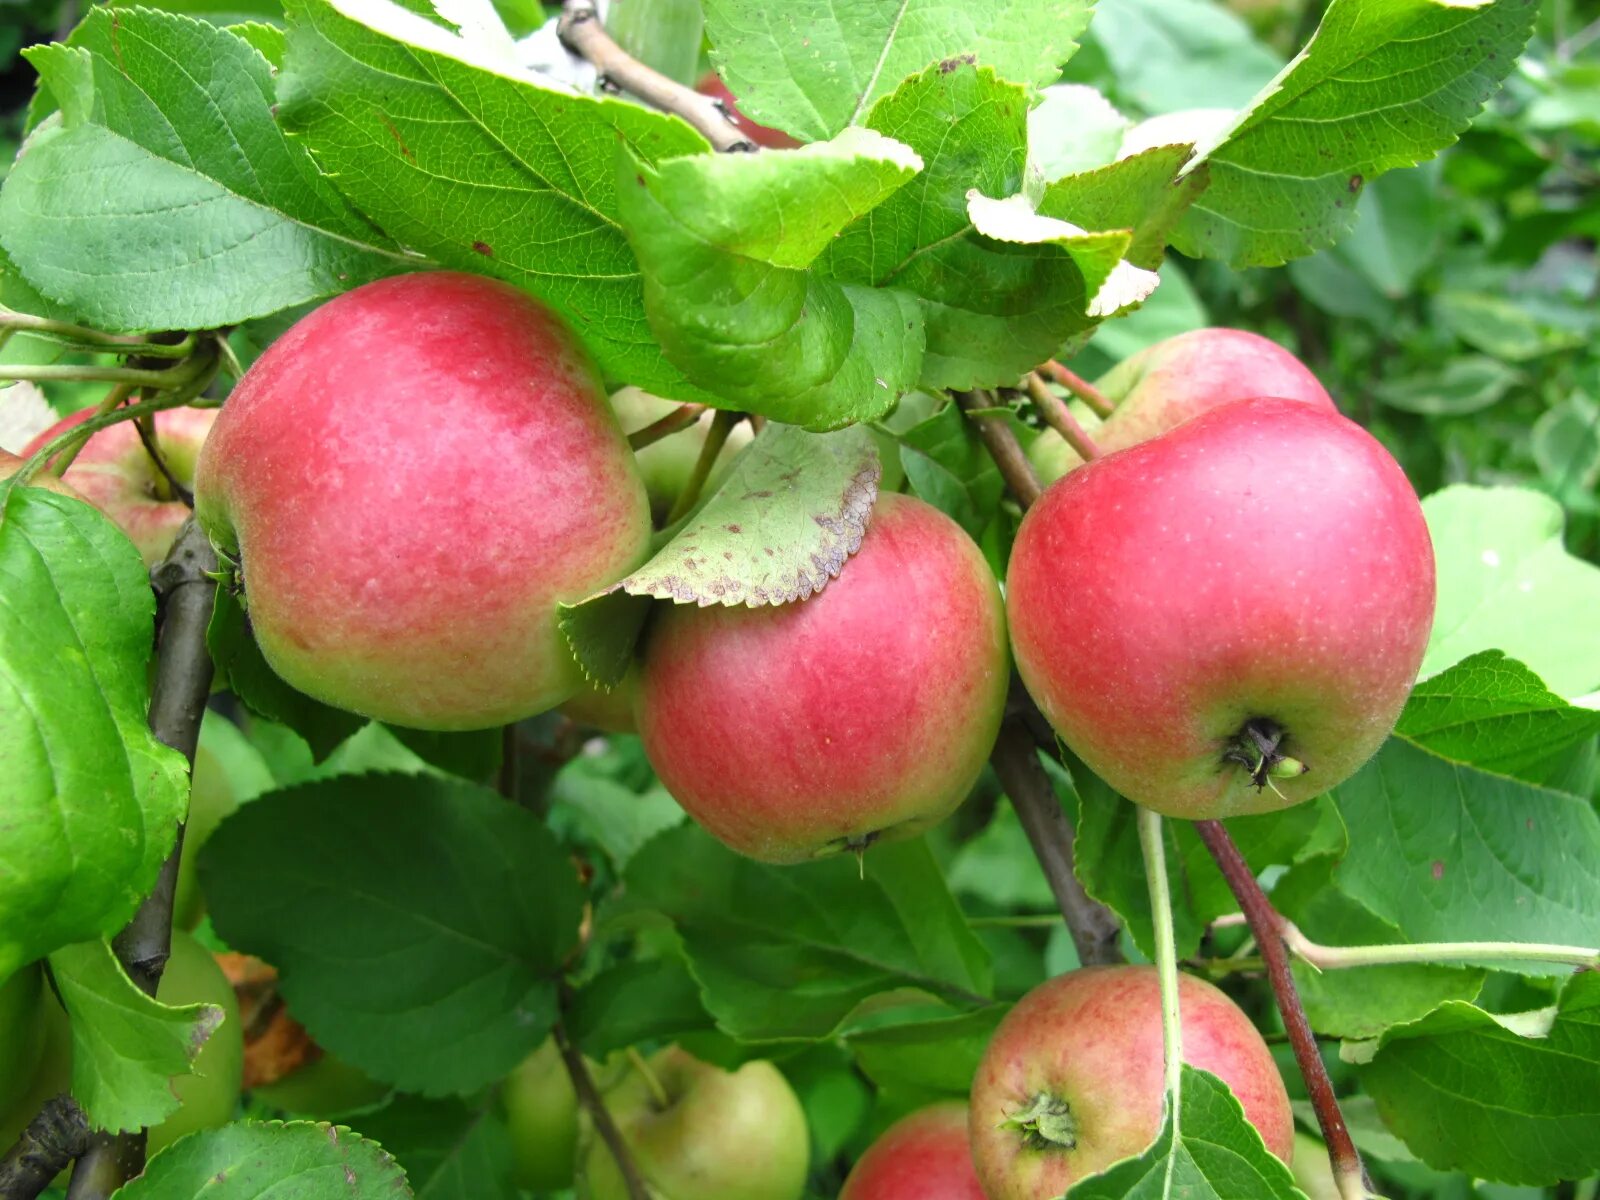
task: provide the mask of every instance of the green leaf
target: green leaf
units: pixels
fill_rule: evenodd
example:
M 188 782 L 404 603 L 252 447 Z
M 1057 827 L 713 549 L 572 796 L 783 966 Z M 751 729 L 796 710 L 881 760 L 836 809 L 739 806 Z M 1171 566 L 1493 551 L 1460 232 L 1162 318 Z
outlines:
M 1056 80 L 1090 19 L 1092 0 L 981 0 L 955 5 L 936 0 L 795 0 L 777 9 L 758 0 L 706 0 L 703 7 L 713 63 L 748 116 L 807 141 L 824 140 L 861 121 L 877 100 L 930 63 L 964 52 L 1005 80 L 1040 88 Z
M 0 821 L 0 978 L 64 945 L 113 934 L 129 920 L 170 850 L 187 802 L 187 770 L 183 757 L 158 742 L 147 728 L 148 664 L 153 638 L 154 601 L 144 564 L 129 540 L 101 513 L 80 501 L 35 487 L 14 487 L 0 481 L 0 763 L 4 763 L 4 817 Z
M 504 1121 L 491 1106 L 472 1106 L 457 1098 L 435 1099 L 402 1095 L 379 1110 L 359 1115 L 362 1136 L 379 1145 L 398 1161 L 417 1200 L 514 1200 L 520 1195 L 513 1181 L 512 1141 Z
M 1124 135 L 1133 124 L 1096 89 L 1087 85 L 1062 83 L 1045 89 L 1038 104 L 1028 114 L 1027 136 L 1029 176 L 1042 184 L 1068 175 L 1095 169 L 1115 161 Z
M 1434 297 L 1431 306 L 1433 319 L 1469 345 L 1496 359 L 1522 362 L 1583 345 L 1588 341 L 1588 334 L 1579 330 L 1558 328 L 1541 319 L 1537 314 L 1511 297 L 1479 291 L 1447 290 Z
M 1600 688 L 1600 624 L 1593 616 L 1600 608 L 1600 568 L 1569 555 L 1562 542 L 1564 515 L 1558 502 L 1531 490 L 1456 485 L 1429 496 L 1423 503 L 1435 549 L 1438 572 L 1438 602 L 1432 635 L 1420 674 L 1426 678 L 1483 649 L 1500 649 L 1535 672 L 1558 696 L 1579 696 Z
M 0 241 L 32 283 L 88 323 L 117 330 L 197 329 L 226 325 L 331 295 L 413 264 L 347 204 L 313 164 L 304 147 L 288 140 L 273 121 L 273 69 L 257 49 L 229 31 L 196 19 L 149 9 L 91 9 L 67 45 L 38 46 L 27 55 L 61 105 L 63 128 L 35 139 L 0 190 Z
M 994 1005 L 966 1013 L 954 1013 L 947 1007 L 890 1012 L 893 1021 L 872 1023 L 847 1033 L 847 1044 L 854 1051 L 862 1070 L 881 1088 L 898 1087 L 965 1097 L 995 1029 L 1010 1006 Z
M 1162 114 L 1192 108 L 1197 102 L 1232 107 L 1245 105 L 1282 67 L 1282 59 L 1253 38 L 1248 25 L 1230 10 L 1209 0 L 1119 0 L 1098 5 L 1088 40 L 1104 54 L 1116 83 L 1114 99 L 1145 114 Z
M 1555 1008 L 1504 1017 L 1455 1001 L 1414 1023 L 1389 1031 L 1360 1076 L 1385 1121 L 1428 1165 L 1501 1182 L 1549 1186 L 1561 1179 L 1583 1179 L 1600 1169 L 1600 1043 L 1600 975 L 1589 971 L 1569 979 Z
M 899 434 L 899 460 L 915 494 L 952 516 L 975 541 L 991 521 L 1004 492 L 1004 483 L 995 465 L 957 405 L 946 402 L 938 412 Z
M 1320 1034 L 1344 1038 L 1372 1038 L 1393 1025 L 1420 1018 L 1447 1001 L 1476 999 L 1487 975 L 1483 969 L 1432 964 L 1398 964 L 1319 971 L 1296 959 L 1292 970 L 1311 1025 Z M 1345 946 L 1400 943 L 1405 940 L 1399 929 L 1334 887 L 1330 874 L 1336 859 L 1321 855 L 1288 871 L 1272 889 L 1273 904 L 1311 939 L 1326 945 Z
M 1373 394 L 1388 407 L 1427 416 L 1463 416 L 1482 411 L 1499 402 L 1524 376 L 1516 369 L 1489 357 L 1471 354 L 1453 358 L 1436 370 L 1379 380 L 1373 387 Z
M 608 377 L 635 383 L 658 395 L 705 400 L 663 358 L 644 317 L 638 266 L 618 224 L 617 142 L 644 162 L 707 150 L 706 142 L 683 122 L 623 101 L 575 95 L 387 0 L 290 0 L 288 51 L 279 83 L 279 120 L 301 137 L 351 202 L 404 244 L 445 265 L 498 276 L 540 297 L 573 325 Z
M 576 991 L 568 1018 L 571 1036 L 587 1055 L 599 1061 L 615 1051 L 640 1043 L 676 1039 L 687 1033 L 709 1030 L 713 1024 L 701 999 L 700 987 L 680 957 L 664 956 L 656 959 L 624 961 L 604 970 Z
M 1166 1200 L 1172 1196 L 1192 1200 L 1302 1200 L 1289 1169 L 1268 1151 L 1235 1097 L 1218 1077 L 1185 1064 L 1182 1069 L 1177 1117 L 1169 1111 L 1158 1139 L 1144 1153 L 1072 1185 L 1063 1200 Z
M 157 1125 L 180 1106 L 169 1084 L 170 1077 L 188 1074 L 198 1051 L 225 1017 L 222 1008 L 207 1003 L 170 1007 L 147 995 L 130 980 L 104 939 L 60 948 L 48 956 L 55 987 L 70 1017 L 73 1043 L 73 1095 L 98 1130 L 127 1131 Z
M 626 880 L 630 907 L 660 913 L 675 925 L 706 1006 L 726 1033 L 745 1041 L 828 1038 L 866 1002 L 885 993 L 913 989 L 968 1007 L 983 1007 L 990 984 L 987 956 L 954 903 L 924 842 L 918 839 L 874 847 L 859 864 L 844 857 L 780 869 L 740 857 L 691 824 L 655 838 L 631 863 Z
M 924 165 L 907 147 L 866 129 L 850 129 L 833 140 L 782 154 L 697 155 L 668 160 L 653 168 L 636 156 L 624 156 L 618 182 L 620 214 L 644 276 L 644 305 L 663 352 L 685 375 L 717 396 L 717 403 L 814 429 L 828 429 L 881 416 L 916 382 L 923 351 L 922 317 L 910 296 L 840 283 L 811 268 L 839 231 L 905 185 Z
M 302 693 L 282 680 L 265 660 L 249 626 L 241 595 L 228 585 L 216 589 L 213 613 L 207 632 L 207 644 L 215 664 L 218 683 L 232 691 L 255 714 L 289 727 L 301 736 L 311 748 L 314 760 L 320 762 L 366 724 L 365 718 L 324 704 Z
M 1593 738 L 1600 729 L 1600 712 L 1573 706 L 1549 691 L 1532 671 L 1498 651 L 1483 651 L 1416 685 L 1398 722 L 1396 734 L 1450 761 L 1536 783 L 1544 783 L 1549 760 Z
M 481 783 L 492 782 L 501 765 L 504 737 L 501 729 L 490 729 L 462 732 L 445 732 L 417 730 L 396 726 L 386 726 L 396 739 L 431 767 Z
M 1375 759 L 1333 792 L 1349 834 L 1349 846 L 1333 877 L 1339 888 L 1414 941 L 1525 941 L 1587 945 L 1600 944 L 1600 817 L 1586 800 L 1450 763 L 1393 737 Z M 1501 968 L 1537 972 L 1555 969 L 1535 963 Z
M 143 1173 L 116 1191 L 117 1200 L 191 1200 L 202 1193 L 209 1200 L 253 1200 L 266 1195 L 309 1200 L 337 1196 L 344 1200 L 405 1200 L 413 1194 L 398 1163 L 377 1144 L 345 1128 L 310 1122 L 239 1122 L 217 1129 L 200 1131 L 177 1142 L 152 1158 Z
M 1396 167 L 1413 166 L 1452 144 L 1511 69 L 1531 31 L 1537 0 L 1392 0 L 1379 6 L 1359 0 L 1333 0 L 1307 48 L 1211 141 L 1198 147 L 1190 169 L 1209 163 L 1212 181 L 1178 230 L 1173 245 L 1190 256 L 1224 259 L 1235 266 L 1276 265 L 1332 244 L 1349 229 L 1364 182 Z
M 587 756 L 580 756 L 563 766 L 556 776 L 550 791 L 550 824 L 558 835 L 575 827 L 584 841 L 600 847 L 619 874 L 645 844 L 658 834 L 683 822 L 687 815 L 659 783 L 642 793 L 632 790 L 608 776 L 606 769 Z
M 217 933 L 230 944 L 278 966 L 282 997 L 320 1045 L 381 1081 L 432 1096 L 481 1087 L 505 1074 L 542 1041 L 554 1017 L 554 976 L 576 943 L 583 896 L 569 861 L 537 818 L 487 790 L 447 777 L 368 774 L 309 784 L 261 796 L 224 821 L 200 854 L 200 875 Z
M 1541 475 L 1562 500 L 1573 494 L 1592 494 L 1600 482 L 1600 406 L 1585 396 L 1575 393 L 1551 408 L 1539 417 L 1532 430 L 1532 451 Z

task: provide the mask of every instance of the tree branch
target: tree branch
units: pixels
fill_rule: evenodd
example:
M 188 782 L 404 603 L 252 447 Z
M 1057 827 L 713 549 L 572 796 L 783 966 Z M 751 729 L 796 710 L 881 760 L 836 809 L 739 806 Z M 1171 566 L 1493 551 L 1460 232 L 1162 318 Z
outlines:
M 553 1029 L 553 1036 L 576 1093 L 580 1105 L 588 1114 L 598 1134 L 611 1154 L 623 1180 L 628 1200 L 651 1200 L 651 1195 L 638 1170 L 625 1141 L 611 1116 L 580 1052 L 572 1042 L 562 1020 L 558 1020 Z M 571 993 L 566 984 L 561 984 L 562 1010 L 566 1008 Z
M 17 1142 L 0 1160 L 0 1196 L 8 1200 L 32 1200 L 44 1190 L 67 1163 L 82 1154 L 88 1148 L 89 1136 L 86 1118 L 71 1096 L 63 1094 L 46 1101 L 40 1112 L 22 1132 Z
M 1039 374 L 1045 375 L 1083 401 L 1101 418 L 1109 417 L 1115 410 L 1115 404 L 1098 389 L 1057 361 L 1052 360 L 1041 364 L 1037 370 Z
M 1045 420 L 1085 462 L 1101 457 L 1101 452 L 1073 414 L 1067 404 L 1052 392 L 1037 373 L 1029 373 L 1024 382 L 1025 389 Z
M 735 124 L 722 104 L 653 70 L 624 51 L 606 31 L 591 0 L 566 0 L 557 28 L 559 38 L 567 48 L 595 66 L 602 79 L 626 91 L 657 110 L 679 116 L 704 135 L 717 151 L 755 152 L 758 148 Z
M 1039 498 L 1044 490 L 1030 461 L 1003 417 L 983 411 L 997 406 L 994 399 L 982 391 L 959 391 L 952 394 L 967 417 L 972 422 L 1007 486 L 1022 507 L 1026 509 Z
M 1258 944 L 1299 1069 L 1303 1077 L 1325 1141 L 1341 1196 L 1353 1200 L 1369 1195 L 1371 1186 L 1359 1153 L 1352 1140 L 1294 982 L 1284 935 L 1287 923 L 1270 902 L 1224 826 L 1217 820 L 1195 821 L 1195 827 L 1239 903 Z

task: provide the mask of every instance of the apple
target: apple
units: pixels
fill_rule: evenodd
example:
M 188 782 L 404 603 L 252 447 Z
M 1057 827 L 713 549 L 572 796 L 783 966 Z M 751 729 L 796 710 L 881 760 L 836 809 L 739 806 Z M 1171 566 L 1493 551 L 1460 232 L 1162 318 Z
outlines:
M 1154 966 L 1105 966 L 1080 969 L 1044 982 L 1025 995 L 1001 1022 L 983 1056 L 972 1085 L 970 1134 L 978 1175 L 991 1200 L 1054 1200 L 1079 1180 L 1146 1149 L 1159 1134 L 1164 1114 L 1163 1037 L 1159 978 Z M 1288 1095 L 1268 1047 L 1246 1015 L 1218 988 L 1185 974 L 1178 980 L 1183 1061 L 1220 1077 L 1232 1090 L 1270 1151 L 1288 1163 L 1293 1149 L 1293 1121 Z
M 149 567 L 164 559 L 191 511 L 152 459 L 133 421 L 124 421 L 91 434 L 62 477 L 81 497 L 98 508 L 128 535 Z M 216 410 L 182 407 L 155 413 L 152 419 L 163 460 L 180 486 L 192 490 L 198 453 L 218 415 Z M 26 458 L 63 433 L 89 419 L 96 411 L 91 406 L 68 416 L 35 437 L 22 451 Z M 2 463 L 0 473 L 9 473 Z M 45 482 L 41 474 L 34 482 Z
M 237 809 L 239 801 L 219 760 L 209 748 L 202 746 L 197 748 L 194 760 L 189 804 L 178 870 L 174 903 L 174 924 L 177 929 L 192 930 L 204 914 L 205 902 L 199 888 L 196 866 L 199 851 L 222 821 Z
M 987 1200 L 974 1168 L 968 1133 L 968 1105 L 958 1102 L 948 1102 L 925 1107 L 904 1117 L 879 1136 L 856 1163 L 845 1182 L 838 1200 Z
M 147 1152 L 151 1155 L 190 1132 L 220 1126 L 234 1119 L 240 1096 L 243 1055 L 243 1035 L 237 999 L 231 985 L 211 954 L 187 932 L 173 931 L 170 956 L 158 984 L 156 999 L 171 1006 L 205 1003 L 219 1006 L 225 1015 L 198 1052 L 190 1074 L 174 1077 L 170 1084 L 182 1106 L 149 1132 Z
M 1341 1193 L 1330 1162 L 1327 1148 L 1323 1142 L 1309 1134 L 1298 1132 L 1294 1136 L 1293 1172 L 1296 1186 L 1311 1200 L 1342 1200 Z
M 80 500 L 85 499 L 77 490 L 49 471 L 41 471 L 30 480 L 30 485 L 42 487 L 48 490 Z M 0 449 L 0 481 L 8 478 L 22 468 L 27 460 Z
M 578 725 L 610 733 L 636 733 L 637 729 L 634 714 L 634 698 L 637 688 L 637 670 L 631 670 L 617 686 L 607 690 L 586 679 L 575 694 L 561 705 L 560 712 Z
M 1316 377 L 1293 355 L 1271 340 L 1247 331 L 1224 328 L 1202 328 L 1171 337 L 1136 352 L 1102 377 L 1095 387 L 1118 406 L 1092 433 L 1096 446 L 1106 454 L 1144 442 L 1220 405 L 1254 397 L 1273 397 L 1301 401 L 1332 413 L 1338 410 Z M 1050 483 L 1084 462 L 1055 431 L 1045 431 L 1030 448 L 1030 457 L 1043 482 Z
M 500 1102 L 512 1142 L 515 1182 L 519 1187 L 536 1192 L 559 1191 L 573 1186 L 579 1126 L 577 1096 L 553 1038 L 549 1038 L 504 1079 L 500 1087 Z
M 327 703 L 400 725 L 440 731 L 493 727 L 551 709 L 578 690 L 582 676 L 557 627 L 557 603 L 581 599 L 626 574 L 648 552 L 648 499 L 625 440 L 581 345 L 547 308 L 507 284 L 459 272 L 432 272 L 392 277 L 347 292 L 301 319 L 257 360 L 230 396 L 200 457 L 196 513 L 221 552 L 240 563 L 246 604 L 262 654 L 287 683 Z
M 1299 401 L 1255 398 L 1210 411 L 1151 441 L 1094 461 L 1051 486 L 1022 521 L 1007 571 L 1007 609 L 1013 647 L 1023 682 L 1063 740 L 1093 771 L 1129 799 L 1173 817 L 1201 819 L 1265 812 L 1310 799 L 1347 779 L 1378 749 L 1394 725 L 1421 664 L 1435 609 L 1434 557 L 1421 507 L 1401 468 L 1372 436 L 1342 416 Z
M 657 525 L 662 524 L 688 483 L 716 414 L 707 410 L 690 426 L 635 451 L 635 457 L 650 500 L 652 518 Z M 679 403 L 662 399 L 634 387 L 625 387 L 613 394 L 609 400 L 625 434 L 633 434 L 675 411 Z M 735 457 L 754 438 L 753 428 L 742 420 L 731 429 L 700 495 L 709 497 L 725 479 Z
M 801 143 L 783 131 L 756 123 L 743 115 L 738 108 L 733 95 L 719 76 L 714 72 L 707 72 L 696 84 L 696 91 L 721 101 L 736 127 L 747 137 L 759 146 L 770 149 L 789 149 L 799 147 Z
M 28 1089 L 38 1068 L 44 1046 L 45 985 L 42 968 L 37 964 L 29 964 L 16 971 L 0 985 L 0 1114 L 8 1113 Z
M 799 1200 L 804 1191 L 809 1161 L 809 1138 L 802 1106 L 786 1079 L 770 1061 L 751 1061 L 730 1072 L 699 1060 L 678 1047 L 668 1047 L 622 1077 L 603 1097 L 643 1179 L 657 1200 Z M 590 1137 L 583 1157 L 579 1194 L 587 1200 L 628 1200 L 623 1178 L 603 1140 Z
M 834 580 L 808 600 L 772 607 L 664 606 L 647 632 L 635 713 L 646 753 L 666 789 L 701 825 L 736 851 L 772 863 L 793 863 L 844 850 L 860 852 L 878 838 L 914 835 L 938 822 L 964 800 L 994 744 L 1005 701 L 1008 673 L 1002 606 L 995 581 L 979 549 L 951 519 L 921 500 L 880 494 L 860 548 Z
M 332 1120 L 376 1105 L 391 1094 L 392 1089 L 372 1079 L 359 1069 L 324 1051 L 312 1060 L 273 1082 L 252 1087 L 252 1098 L 291 1115 L 322 1120 Z
M 50 988 L 43 984 L 43 967 L 33 963 L 12 977 L 8 987 L 22 974 L 30 973 L 41 985 L 32 1029 L 26 1032 L 34 1039 L 31 1051 L 25 1050 L 22 1057 L 34 1061 L 31 1077 L 25 1076 L 20 1088 L 11 1077 L 0 1076 L 0 1090 L 17 1092 L 9 1105 L 0 1105 L 0 1153 L 13 1146 L 21 1133 L 38 1113 L 45 1101 L 70 1090 L 72 1053 L 70 1025 L 67 1015 Z M 64 1186 L 69 1172 L 63 1169 L 55 1186 Z M 5 1047 L 0 1043 L 0 1057 L 5 1056 Z M 21 990 L 31 991 L 25 983 Z

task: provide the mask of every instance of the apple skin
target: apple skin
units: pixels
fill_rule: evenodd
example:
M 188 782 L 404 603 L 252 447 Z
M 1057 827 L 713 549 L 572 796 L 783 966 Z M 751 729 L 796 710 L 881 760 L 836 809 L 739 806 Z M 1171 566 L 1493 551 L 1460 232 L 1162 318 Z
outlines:
M 41 471 L 29 481 L 29 486 L 35 486 L 80 500 L 85 499 L 77 490 L 48 471 Z M 27 460 L 0 449 L 0 481 L 8 478 L 22 468 Z
M 1299 401 L 1256 398 L 1215 409 L 1154 440 L 1098 460 L 1053 484 L 1022 520 L 1008 568 L 1007 608 L 1016 663 L 1028 690 L 1067 745 L 1123 796 L 1171 817 L 1204 819 L 1270 811 L 1312 798 L 1348 778 L 1375 753 L 1393 727 L 1417 675 L 1434 615 L 1435 563 L 1423 512 L 1402 470 L 1377 441 L 1350 420 Z M 1278 751 L 1307 768 L 1298 776 L 1269 779 L 1230 758 L 1252 724 L 1282 731 Z
M 707 830 L 738 852 L 772 863 L 797 863 L 841 850 L 860 851 L 880 836 L 910 836 L 942 820 L 966 797 L 993 746 L 1004 706 L 1009 671 L 998 587 L 978 548 L 952 520 L 920 499 L 880 494 L 860 548 L 834 581 L 809 599 L 772 608 L 664 606 L 647 635 L 635 715 L 647 755 L 670 794 Z
M 213 1004 L 223 1009 L 224 1017 L 197 1054 L 191 1074 L 173 1078 L 170 1085 L 183 1106 L 149 1131 L 148 1152 L 152 1155 L 190 1132 L 221 1126 L 233 1120 L 239 1103 L 243 1058 L 243 1034 L 237 999 L 231 985 L 211 954 L 188 933 L 174 930 L 170 955 L 158 985 L 156 998 L 166 1005 Z
M 880 1135 L 856 1163 L 845 1182 L 838 1200 L 987 1200 L 976 1173 L 970 1148 L 968 1106 L 960 1102 L 948 1102 L 925 1107 L 904 1117 Z
M 35 1061 L 31 1078 L 27 1078 L 9 1106 L 0 1105 L 0 1147 L 11 1148 L 46 1100 L 70 1090 L 72 1051 L 69 1019 L 47 984 L 41 987 L 32 1034 L 36 1040 L 31 1058 Z M 33 963 L 18 973 L 31 972 L 43 984 L 43 967 Z M 65 1188 L 71 1167 L 62 1170 L 55 1181 L 55 1186 Z M 13 1082 L 0 1075 L 0 1082 Z
M 1311 1200 L 1343 1200 L 1330 1162 L 1327 1148 L 1321 1140 L 1309 1134 L 1297 1132 L 1294 1138 L 1293 1172 L 1296 1186 Z
M 511 1137 L 514 1166 L 514 1180 L 519 1187 L 536 1192 L 558 1191 L 571 1187 L 574 1178 L 579 1127 L 578 1102 L 555 1041 L 549 1038 L 505 1078 L 500 1087 L 500 1102 Z
M 675 1046 L 652 1055 L 646 1066 L 670 1098 L 668 1108 L 659 1109 L 648 1082 L 638 1070 L 629 1070 L 605 1095 L 605 1102 L 649 1189 L 658 1200 L 798 1200 L 803 1195 L 809 1162 L 809 1137 L 802 1106 L 786 1079 L 769 1061 L 751 1061 L 730 1072 L 698 1060 Z M 588 1140 L 579 1179 L 579 1196 L 586 1200 L 628 1200 L 625 1184 L 605 1143 L 595 1135 Z
M 577 689 L 582 677 L 557 627 L 557 603 L 581 599 L 625 574 L 646 555 L 650 529 L 647 499 L 631 454 L 582 347 L 548 310 L 510 285 L 467 274 L 440 272 L 391 277 L 347 292 L 301 319 L 255 363 L 227 401 L 200 458 L 196 513 L 220 550 L 242 562 L 245 596 L 255 634 L 266 659 L 287 682 L 325 703 L 418 729 L 453 730 L 497 726 L 553 708 Z
M 293 1116 L 332 1121 L 374 1106 L 391 1096 L 392 1088 L 373 1080 L 357 1068 L 323 1051 L 318 1057 L 270 1084 L 261 1084 L 250 1089 L 253 1098 Z
M 695 91 L 721 101 L 738 129 L 747 137 L 759 146 L 769 149 L 792 149 L 802 144 L 784 131 L 758 124 L 745 116 L 738 108 L 734 97 L 720 77 L 714 72 L 707 72 L 695 85 Z
M 0 985 L 0 1114 L 8 1113 L 29 1088 L 38 1069 L 44 1047 L 43 1026 L 46 988 L 41 967 L 37 964 L 29 964 L 16 971 Z
M 1023 997 L 999 1025 L 981 1061 L 972 1086 L 970 1135 L 977 1172 L 991 1200 L 1055 1200 L 1077 1181 L 1148 1148 L 1160 1131 L 1164 1104 L 1163 1037 L 1158 973 L 1150 965 L 1083 968 L 1044 982 Z M 1270 1151 L 1288 1163 L 1293 1151 L 1293 1122 L 1289 1099 L 1268 1047 L 1244 1013 L 1221 990 L 1192 976 L 1180 975 L 1179 994 L 1184 1062 L 1220 1077 L 1233 1091 Z M 1076 1126 L 1075 1147 L 1029 1140 L 1021 1130 L 1007 1125 L 1041 1098 L 1064 1104 Z
M 177 496 L 146 450 L 133 421 L 124 421 L 91 435 L 62 477 L 78 494 L 109 517 L 135 544 L 148 567 L 164 560 L 191 510 Z M 183 407 L 155 413 L 152 419 L 164 460 L 179 483 L 192 490 L 198 454 L 218 415 L 216 410 Z M 35 437 L 22 451 L 26 458 L 50 441 L 95 415 L 93 406 L 70 415 Z M 0 462 L 0 475 L 10 471 Z
M 692 425 L 635 451 L 635 457 L 650 500 L 653 522 L 662 524 L 689 481 L 716 414 L 708 410 Z M 631 435 L 676 410 L 679 403 L 660 398 L 634 387 L 626 387 L 611 395 L 610 402 L 624 433 Z M 754 437 L 753 429 L 748 422 L 742 421 L 732 427 L 701 493 L 702 497 L 709 497 L 725 479 L 735 457 Z
M 1315 376 L 1296 357 L 1271 340 L 1247 331 L 1224 328 L 1204 328 L 1167 338 L 1130 356 L 1104 375 L 1095 386 L 1118 407 L 1090 435 L 1103 453 L 1124 449 L 1160 435 L 1202 413 L 1237 400 L 1267 396 L 1301 401 L 1333 413 L 1338 409 Z M 1055 431 L 1045 431 L 1030 448 L 1030 458 L 1044 483 L 1050 483 L 1084 463 Z

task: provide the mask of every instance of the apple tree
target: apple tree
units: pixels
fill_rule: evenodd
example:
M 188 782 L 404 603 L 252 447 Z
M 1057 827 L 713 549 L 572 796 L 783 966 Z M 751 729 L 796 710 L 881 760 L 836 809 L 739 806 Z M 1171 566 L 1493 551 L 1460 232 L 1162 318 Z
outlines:
M 0 48 L 17 93 L 0 208 L 0 1200 L 281 1196 L 630 1200 L 1082 1200 L 1105 1197 L 1594 1199 L 1600 1178 L 1600 356 L 1596 356 L 1600 19 L 1570 0 L 795 0 L 566 0 L 184 0 L 160 7 L 28 0 Z

